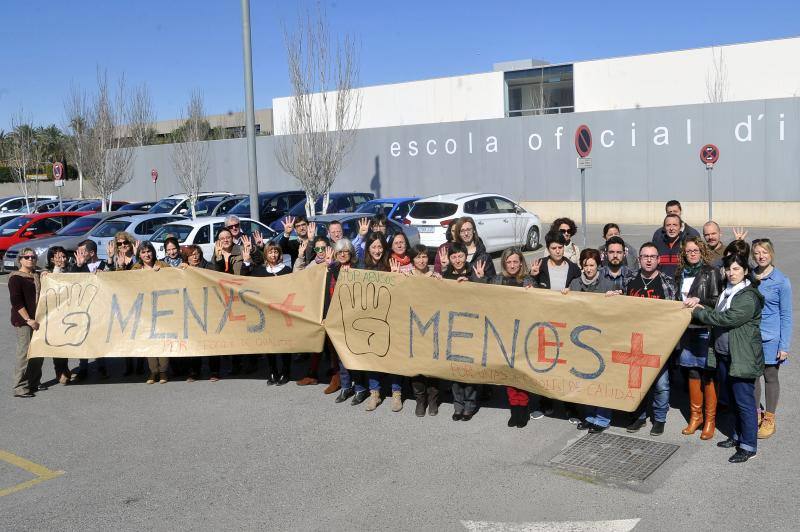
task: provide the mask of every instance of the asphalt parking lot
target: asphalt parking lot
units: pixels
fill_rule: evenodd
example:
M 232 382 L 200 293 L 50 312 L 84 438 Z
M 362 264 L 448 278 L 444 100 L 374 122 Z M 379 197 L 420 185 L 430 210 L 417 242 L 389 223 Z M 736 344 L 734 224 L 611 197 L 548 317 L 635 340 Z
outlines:
M 7 292 L 2 286 L 0 340 L 5 346 L 0 371 L 0 530 L 357 530 L 543 530 L 561 526 L 563 530 L 581 530 L 579 523 L 603 521 L 594 529 L 677 530 L 796 530 L 798 513 L 795 500 L 800 461 L 793 446 L 800 434 L 796 421 L 800 410 L 796 364 L 791 362 L 781 370 L 782 390 L 775 437 L 761 441 L 757 458 L 739 466 L 726 462 L 731 453 L 713 445 L 725 437 L 719 432 L 711 443 L 682 435 L 684 395 L 676 392 L 662 441 L 679 445 L 678 451 L 641 485 L 623 486 L 566 474 L 549 466 L 548 461 L 583 434 L 559 417 L 532 420 L 525 429 L 507 429 L 508 413 L 502 391 L 469 422 L 453 422 L 450 404 L 444 404 L 438 417 L 415 418 L 413 400 L 406 400 L 403 411 L 392 413 L 387 402 L 371 413 L 321 394 L 323 386 L 266 386 L 264 359 L 257 373 L 212 383 L 204 379 L 190 384 L 176 378 L 166 384 L 145 385 L 143 376 L 121 378 L 121 361 L 111 363 L 111 379 L 100 380 L 95 373 L 85 384 L 55 385 L 30 400 L 12 398 L 15 335 L 9 323 Z M 783 229 L 751 230 L 749 237 L 769 236 L 775 242 L 778 266 L 793 280 L 800 279 L 800 231 Z M 649 227 L 623 227 L 623 233 L 636 247 L 653 233 Z M 624 419 L 617 419 L 610 432 L 624 435 Z M 600 229 L 591 225 L 589 244 L 598 244 Z M 54 378 L 52 362 L 44 361 L 45 381 Z M 295 378 L 305 370 L 298 360 Z M 637 437 L 651 438 L 644 429 Z M 726 242 L 732 233 L 724 227 Z

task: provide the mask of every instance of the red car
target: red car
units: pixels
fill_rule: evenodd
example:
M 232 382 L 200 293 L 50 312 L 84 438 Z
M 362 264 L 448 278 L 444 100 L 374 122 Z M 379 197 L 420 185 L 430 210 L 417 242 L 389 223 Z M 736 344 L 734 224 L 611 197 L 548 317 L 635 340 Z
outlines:
M 12 245 L 39 238 L 53 236 L 57 231 L 77 218 L 94 213 L 83 211 L 77 212 L 57 212 L 35 213 L 19 216 L 0 226 L 0 259 Z

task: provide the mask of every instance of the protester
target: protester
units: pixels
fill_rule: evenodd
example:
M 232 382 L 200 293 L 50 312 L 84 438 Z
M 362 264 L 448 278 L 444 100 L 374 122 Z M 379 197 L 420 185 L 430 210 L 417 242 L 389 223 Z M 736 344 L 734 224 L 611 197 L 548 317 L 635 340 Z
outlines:
M 581 274 L 576 278 L 571 281 L 568 287 L 561 290 L 564 295 L 572 291 L 598 293 L 606 294 L 608 292 L 616 290 L 614 284 L 599 274 L 599 265 L 601 261 L 599 250 L 588 248 L 580 252 L 579 260 L 581 269 Z
M 156 272 L 169 267 L 165 262 L 158 260 L 154 246 L 148 240 L 139 244 L 137 252 L 137 263 L 130 269 L 135 270 L 147 270 Z M 150 373 L 149 377 L 146 382 L 148 384 L 153 384 L 158 380 L 160 384 L 168 383 L 169 357 L 148 357 L 147 360 Z
M 187 382 L 191 382 L 200 377 L 202 369 L 202 360 L 206 358 L 209 369 L 209 382 L 217 382 L 220 378 L 220 356 L 209 356 L 207 357 L 188 357 L 186 361 L 189 371 L 187 378 Z M 183 256 L 183 261 L 179 267 L 185 269 L 190 267 L 215 270 L 215 266 L 204 258 L 202 248 L 198 245 L 194 244 L 185 246 L 182 252 Z
M 135 254 L 139 243 L 128 233 L 120 230 L 107 245 L 107 254 L 109 258 L 109 264 L 110 270 L 117 271 L 130 270 L 136 261 Z
M 483 262 L 486 270 L 485 275 L 493 277 L 496 273 L 493 262 L 487 252 L 483 242 L 478 234 L 474 220 L 470 217 L 462 217 L 457 221 L 454 231 L 454 243 L 461 243 L 465 248 L 467 253 L 466 260 L 471 267 L 475 267 L 478 262 Z
M 418 244 L 412 248 L 412 269 L 406 273 L 407 275 L 431 277 L 436 278 L 441 278 L 441 275 L 429 266 L 429 258 L 426 245 Z
M 676 293 L 673 280 L 664 273 L 658 269 L 659 261 L 659 253 L 657 245 L 649 241 L 641 246 L 639 252 L 639 260 L 640 268 L 637 274 L 629 280 L 624 289 L 625 295 L 650 299 L 676 300 Z M 657 437 L 663 433 L 669 407 L 670 384 L 669 375 L 669 360 L 663 367 L 647 395 L 652 398 L 653 422 L 650 434 Z M 646 405 L 648 401 L 644 400 L 640 407 L 638 415 L 634 414 L 634 420 L 625 428 L 629 433 L 637 432 L 646 424 L 647 414 Z
M 717 267 L 721 265 L 721 261 L 724 255 L 725 245 L 721 239 L 721 230 L 718 224 L 713 221 L 707 221 L 703 227 L 703 237 L 709 252 L 709 264 Z
M 752 257 L 756 265 L 754 270 L 755 278 L 759 281 L 758 288 L 764 299 L 760 328 L 765 362 L 764 376 L 765 408 L 758 432 L 758 439 L 770 438 L 776 430 L 775 415 L 778 404 L 780 389 L 778 370 L 788 359 L 793 327 L 792 289 L 789 279 L 774 266 L 775 252 L 771 239 L 762 238 L 753 240 L 752 247 Z M 761 404 L 761 377 L 755 381 L 755 396 L 757 405 Z
M 299 244 L 298 251 L 298 256 L 293 268 L 295 272 L 300 271 L 310 266 L 326 265 L 326 252 L 331 246 L 330 242 L 327 237 L 320 235 L 310 239 L 306 239 Z M 311 248 L 312 254 L 310 257 L 306 249 L 311 241 Z
M 180 245 L 177 238 L 170 236 L 165 239 L 164 242 L 165 257 L 163 262 L 172 267 L 178 267 L 182 264 L 183 260 L 180 253 Z
M 694 228 L 683 222 L 682 207 L 678 200 L 671 200 L 665 203 L 665 214 L 669 216 L 678 216 L 681 220 L 679 230 L 680 239 L 682 240 L 686 237 L 691 236 L 700 236 L 699 232 Z M 651 241 L 658 242 L 663 229 L 663 224 L 662 227 L 655 230 Z
M 653 242 L 657 249 L 659 254 L 659 267 L 660 271 L 669 277 L 673 278 L 679 262 L 682 238 L 682 233 L 680 232 L 681 220 L 679 216 L 674 214 L 668 214 L 664 219 L 662 228 Z
M 441 274 L 444 267 L 440 262 L 440 258 L 442 255 L 442 249 L 446 250 L 443 255 L 446 257 L 450 247 L 456 239 L 456 225 L 459 219 L 453 219 L 448 223 L 445 235 L 446 241 L 438 247 L 434 259 L 434 273 Z
M 683 435 L 693 435 L 702 425 L 701 439 L 708 440 L 714 436 L 717 404 L 716 384 L 713 370 L 708 367 L 707 359 L 710 333 L 706 326 L 691 323 L 684 333 L 679 343 L 679 364 L 686 372 L 688 376 L 690 415 L 687 427 L 682 430 Z M 680 301 L 697 298 L 703 306 L 711 307 L 715 304 L 719 296 L 721 282 L 718 269 L 710 265 L 711 259 L 709 250 L 701 237 L 689 236 L 684 241 L 680 258 L 680 263 L 676 272 L 675 283 Z
M 358 256 L 359 260 L 363 260 L 365 247 L 365 241 L 369 233 L 373 233 L 377 232 L 385 235 L 387 234 L 388 222 L 387 218 L 384 214 L 380 213 L 370 219 L 366 217 L 359 219 L 358 223 L 359 227 L 358 233 L 355 237 L 352 242 Z
M 599 275 L 612 284 L 614 290 L 621 293 L 630 279 L 635 276 L 636 272 L 624 264 L 624 258 L 627 254 L 627 247 L 623 239 L 618 236 L 611 236 L 606 242 L 606 259 L 605 263 L 600 270 Z M 633 262 L 638 265 L 638 261 Z
M 579 260 L 580 249 L 575 242 L 571 240 L 577 232 L 577 227 L 575 223 L 572 219 L 565 217 L 557 218 L 552 224 L 548 232 L 553 233 L 559 233 L 563 236 L 565 241 L 563 255 L 566 259 L 573 263 L 577 264 Z
M 365 244 L 365 255 L 358 267 L 362 269 L 381 271 L 390 271 L 389 260 L 390 251 L 383 232 L 375 232 L 368 235 Z M 389 377 L 392 392 L 391 411 L 398 412 L 403 408 L 402 395 L 402 377 L 397 375 L 385 374 L 374 372 L 368 375 L 368 383 L 370 395 L 366 405 L 366 411 L 374 411 L 382 403 L 381 390 L 381 377 L 385 375 Z
M 764 361 L 760 325 L 764 298 L 758 290 L 759 281 L 752 276 L 747 256 L 732 254 L 723 259 L 727 283 L 714 309 L 702 305 L 698 298 L 689 298 L 683 305 L 693 309 L 693 317 L 703 324 L 712 326 L 713 351 L 709 351 L 708 360 L 709 367 L 716 367 L 719 386 L 727 389 L 729 399 L 733 403 L 735 423 L 731 437 L 717 444 L 721 448 L 737 448 L 736 453 L 728 459 L 732 463 L 742 463 L 755 456 L 757 451 L 758 414 L 755 398 L 755 382 L 764 372 Z
M 75 253 L 75 262 L 68 267 L 69 271 L 73 273 L 94 273 L 106 271 L 110 269 L 105 260 L 99 259 L 97 255 L 97 244 L 93 241 L 88 239 L 79 243 Z M 71 378 L 72 382 L 78 382 L 84 380 L 88 377 L 88 372 L 89 358 L 80 358 L 78 371 L 72 373 Z M 98 367 L 99 372 L 102 367 L 102 373 L 107 375 L 106 359 L 100 358 L 95 360 Z M 144 360 L 141 357 L 137 358 L 140 373 L 144 373 Z M 133 367 L 133 360 L 126 357 L 126 365 Z
M 40 276 L 36 271 L 37 255 L 31 247 L 25 247 L 20 251 L 17 261 L 18 270 L 10 272 L 8 286 L 11 306 L 10 319 L 12 325 L 16 330 L 17 342 L 14 396 L 22 398 L 33 398 L 36 392 L 48 389 L 41 382 L 43 358 L 28 358 L 27 355 L 33 331 L 39 329 L 39 324 L 35 319 L 36 308 L 40 292 Z
M 480 281 L 495 285 L 522 287 L 530 287 L 534 285 L 533 279 L 528 276 L 527 266 L 523 253 L 517 248 L 507 248 L 502 254 L 500 262 L 501 266 L 501 274 L 492 277 L 484 276 L 481 267 L 475 266 L 475 277 Z M 510 417 L 507 424 L 510 427 L 524 428 L 530 419 L 529 404 L 529 396 L 527 392 L 510 386 L 505 386 L 510 412 Z
M 237 275 L 241 275 L 243 264 L 241 249 L 239 245 L 234 244 L 234 237 L 229 229 L 225 228 L 219 231 L 215 245 L 212 261 L 216 271 Z M 243 240 L 240 233 L 239 241 Z
M 414 268 L 411 255 L 409 253 L 411 247 L 407 237 L 403 232 L 399 232 L 391 237 L 390 244 L 390 250 L 389 263 L 391 272 L 404 273 L 410 273 Z
M 187 267 L 191 267 L 215 270 L 215 266 L 205 259 L 203 253 L 202 249 L 199 245 L 193 244 L 185 246 L 182 252 L 183 256 L 183 260 L 180 266 L 183 270 Z
M 298 258 L 300 245 L 304 242 L 307 244 L 308 239 L 317 235 L 309 233 L 310 227 L 307 218 L 303 215 L 295 217 L 287 217 L 283 219 L 284 232 L 280 235 L 276 241 L 281 249 L 283 254 L 288 254 L 290 257 L 290 264 L 294 265 Z M 290 239 L 293 230 L 297 236 L 295 240 Z M 315 224 L 313 229 L 316 230 Z
M 608 255 L 607 250 L 608 240 L 614 237 L 621 238 L 621 232 L 619 226 L 615 223 L 608 223 L 603 227 L 602 234 L 604 243 L 597 248 L 601 256 L 601 266 L 606 266 L 608 262 Z M 636 260 L 635 253 L 631 251 L 629 247 L 625 245 L 623 240 L 624 251 L 622 258 L 621 265 L 633 269 L 637 268 L 638 264 Z
M 227 215 L 224 220 L 224 228 L 229 232 L 231 236 L 232 244 L 236 246 L 241 246 L 244 233 L 242 232 L 240 219 L 235 215 Z
M 60 246 L 53 246 L 49 248 L 47 255 L 47 273 L 65 273 L 69 271 L 66 251 L 64 247 Z M 53 362 L 56 378 L 60 384 L 65 385 L 71 381 L 71 373 L 68 366 L 68 359 L 54 357 Z

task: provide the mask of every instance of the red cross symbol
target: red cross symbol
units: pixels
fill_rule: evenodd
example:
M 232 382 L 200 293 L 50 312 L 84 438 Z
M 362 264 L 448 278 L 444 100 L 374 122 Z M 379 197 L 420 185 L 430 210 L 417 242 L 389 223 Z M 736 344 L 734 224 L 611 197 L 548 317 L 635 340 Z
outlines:
M 285 324 L 288 328 L 293 326 L 292 316 L 288 313 L 291 311 L 302 312 L 305 307 L 303 306 L 293 305 L 294 300 L 296 293 L 289 293 L 282 303 L 272 303 L 268 304 L 268 308 L 281 312 L 284 317 Z
M 657 355 L 645 354 L 643 351 L 643 340 L 644 338 L 642 333 L 632 333 L 630 352 L 618 351 L 612 351 L 612 361 L 616 363 L 629 365 L 628 376 L 628 388 L 641 388 L 642 382 L 642 367 L 660 368 L 660 357 Z

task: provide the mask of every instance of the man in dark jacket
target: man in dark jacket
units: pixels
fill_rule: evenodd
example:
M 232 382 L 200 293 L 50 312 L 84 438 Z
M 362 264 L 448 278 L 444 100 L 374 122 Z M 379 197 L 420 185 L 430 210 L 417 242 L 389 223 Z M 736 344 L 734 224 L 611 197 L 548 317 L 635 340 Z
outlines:
M 95 273 L 99 271 L 107 271 L 108 267 L 107 262 L 97 257 L 97 244 L 93 241 L 88 239 L 79 243 L 75 253 L 75 262 L 70 265 L 68 271 L 71 273 Z
M 682 208 L 680 202 L 677 200 L 670 200 L 665 205 L 665 215 L 676 215 L 682 218 Z M 700 236 L 700 233 L 695 229 L 682 221 L 680 228 L 680 233 L 681 241 L 689 236 Z M 652 241 L 657 242 L 659 233 L 663 230 L 660 228 L 654 232 Z
M 680 217 L 674 214 L 669 214 L 664 218 L 662 229 L 655 234 L 652 243 L 656 246 L 659 257 L 658 264 L 660 271 L 670 278 L 674 278 L 677 267 L 680 261 L 681 245 L 683 238 L 680 229 L 682 223 Z
M 303 215 L 295 217 L 287 217 L 283 219 L 284 232 L 277 238 L 276 242 L 280 246 L 283 253 L 290 255 L 291 259 L 290 265 L 294 265 L 297 259 L 299 248 L 302 242 L 308 240 L 309 236 L 309 224 L 307 218 Z M 293 229 L 297 236 L 296 240 L 289 240 Z

